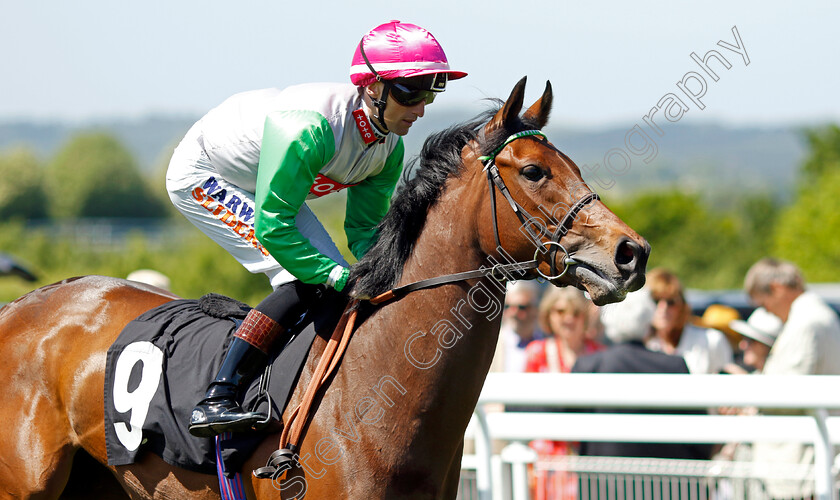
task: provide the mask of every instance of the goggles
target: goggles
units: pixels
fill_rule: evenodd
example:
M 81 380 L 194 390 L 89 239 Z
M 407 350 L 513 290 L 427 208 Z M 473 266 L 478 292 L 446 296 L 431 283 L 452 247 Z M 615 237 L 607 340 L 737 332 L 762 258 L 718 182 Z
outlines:
M 428 90 L 412 89 L 398 83 L 390 83 L 390 94 L 398 104 L 407 107 L 414 106 L 424 100 L 426 104 L 430 104 L 435 100 L 436 93 Z
M 438 73 L 416 77 L 396 79 L 386 82 L 390 87 L 390 93 L 399 104 L 409 107 L 417 104 L 424 100 L 426 104 L 430 104 L 434 101 L 436 94 L 445 90 L 447 79 L 446 73 Z

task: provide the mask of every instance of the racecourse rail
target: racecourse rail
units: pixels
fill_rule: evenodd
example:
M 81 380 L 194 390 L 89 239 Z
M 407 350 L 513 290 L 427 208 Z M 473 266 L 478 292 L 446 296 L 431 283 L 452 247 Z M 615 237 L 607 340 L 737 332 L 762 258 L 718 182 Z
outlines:
M 492 477 L 491 456 L 493 439 L 524 442 L 534 439 L 574 441 L 717 443 L 734 442 L 800 442 L 813 444 L 815 451 L 815 489 L 819 500 L 838 500 L 832 468 L 835 459 L 833 444 L 840 444 L 840 416 L 829 416 L 840 413 L 840 376 L 827 376 L 619 374 L 514 374 L 490 373 L 487 378 L 467 435 L 475 438 L 475 456 L 464 456 L 464 464 L 474 464 L 479 499 L 498 498 L 498 482 Z M 485 412 L 485 404 L 498 404 L 553 408 L 602 408 L 701 409 L 729 407 L 773 409 L 776 414 L 742 415 L 691 415 L 495 412 Z M 514 463 L 514 498 L 528 498 L 523 479 L 524 463 L 518 469 Z

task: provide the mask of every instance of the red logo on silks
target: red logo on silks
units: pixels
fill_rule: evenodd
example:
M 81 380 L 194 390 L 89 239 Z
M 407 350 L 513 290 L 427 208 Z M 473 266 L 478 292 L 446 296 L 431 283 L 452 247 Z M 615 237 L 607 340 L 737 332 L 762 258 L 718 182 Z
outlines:
M 352 113 L 361 136 L 366 145 L 374 142 L 378 140 L 373 131 L 368 118 L 363 110 L 359 109 Z
M 314 183 L 310 189 L 310 193 L 319 197 L 356 185 L 357 184 L 343 184 L 333 180 L 321 174 L 318 174 L 315 179 Z

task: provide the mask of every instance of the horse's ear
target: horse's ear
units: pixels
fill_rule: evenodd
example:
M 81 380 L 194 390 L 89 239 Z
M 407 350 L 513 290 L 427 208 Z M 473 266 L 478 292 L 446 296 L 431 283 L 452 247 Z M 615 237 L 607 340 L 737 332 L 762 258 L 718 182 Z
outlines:
M 517 119 L 522 107 L 524 99 L 524 93 L 527 77 L 526 75 L 516 84 L 504 105 L 494 116 L 489 122 L 485 129 L 488 132 L 499 128 L 503 128 L 508 124 Z
M 523 119 L 537 122 L 537 129 L 541 129 L 547 124 L 553 101 L 553 93 L 550 81 L 547 81 L 544 92 L 541 98 L 537 101 L 527 110 L 523 116 Z

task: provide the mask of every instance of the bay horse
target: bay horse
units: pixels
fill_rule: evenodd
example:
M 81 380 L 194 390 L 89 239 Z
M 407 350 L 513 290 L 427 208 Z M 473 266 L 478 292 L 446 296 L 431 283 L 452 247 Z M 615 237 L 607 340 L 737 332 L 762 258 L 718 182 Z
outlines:
M 577 166 L 538 132 L 548 120 L 552 99 L 551 85 L 521 117 L 525 83 L 524 77 L 497 111 L 431 136 L 425 143 L 416 175 L 405 182 L 380 226 L 378 242 L 353 269 L 354 295 L 367 298 L 401 285 L 444 274 L 486 268 L 489 275 L 418 291 L 368 310 L 327 389 L 321 395 L 298 455 L 300 470 L 282 481 L 255 478 L 252 474 L 277 447 L 278 435 L 268 435 L 242 468 L 249 499 L 321 499 L 455 499 L 464 435 L 494 354 L 504 297 L 504 284 L 497 281 L 500 262 L 535 260 L 534 268 L 522 272 L 525 278 L 546 276 L 554 286 L 575 286 L 587 291 L 596 304 L 615 302 L 642 286 L 650 246 L 591 193 L 585 204 L 575 203 L 587 189 Z M 114 278 L 92 276 L 70 279 L 35 290 L 0 310 L 0 344 L 2 391 L 0 447 L 0 498 L 58 499 L 69 478 L 75 454 L 80 450 L 102 464 L 107 464 L 103 415 L 103 391 L 106 351 L 127 323 L 144 312 L 177 297 L 153 287 Z M 218 478 L 173 467 L 152 453 L 144 453 L 136 464 L 107 468 L 125 492 L 113 493 L 115 498 L 219 499 Z M 540 214 L 547 234 L 561 235 L 563 240 L 537 241 L 523 230 L 522 213 Z M 301 376 L 302 388 L 311 376 L 326 340 L 318 337 Z M 577 207 L 573 217 L 561 224 L 551 220 L 558 207 Z M 499 174 L 501 185 L 488 182 L 488 167 Z M 293 395 L 288 408 L 298 405 L 303 391 L 300 386 Z M 562 252 L 540 251 L 540 245 L 561 247 Z M 495 189 L 505 192 L 497 204 Z

